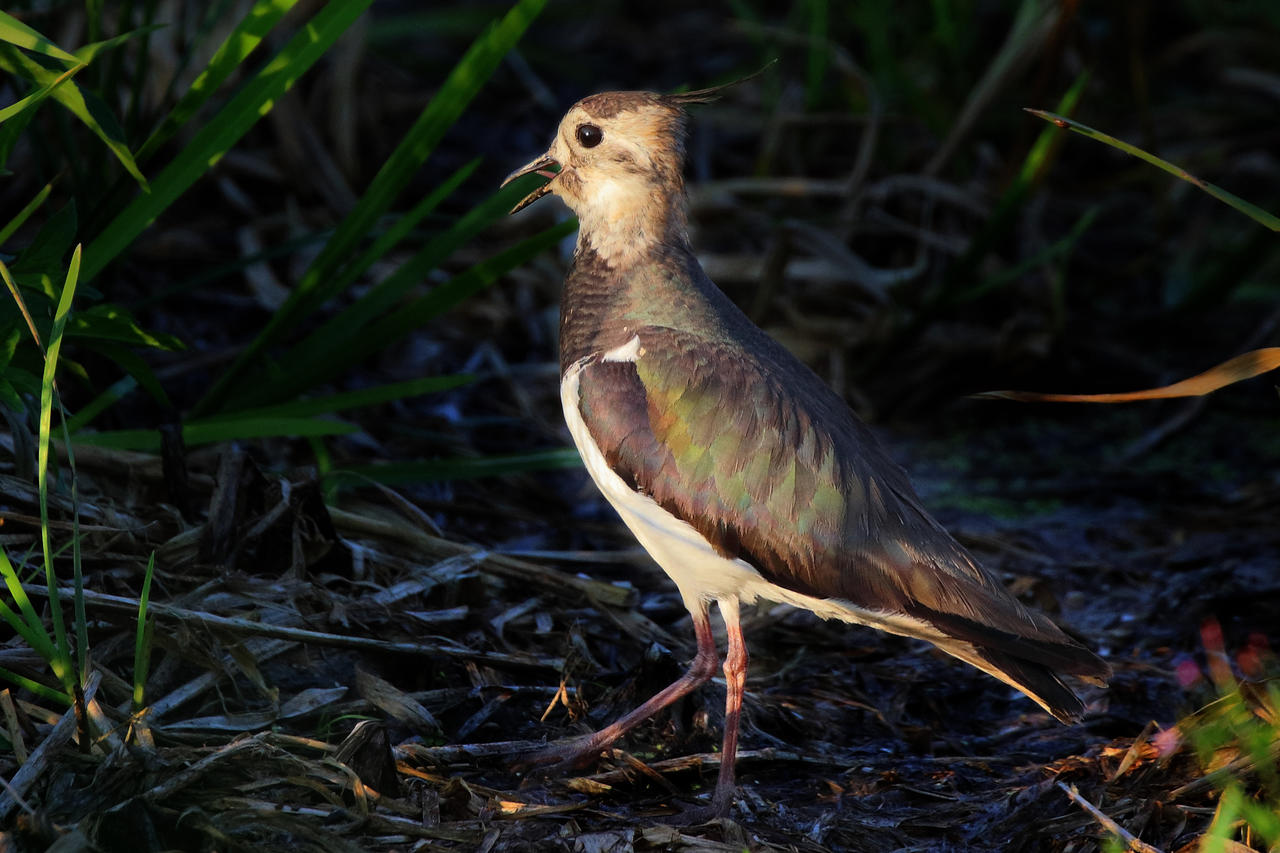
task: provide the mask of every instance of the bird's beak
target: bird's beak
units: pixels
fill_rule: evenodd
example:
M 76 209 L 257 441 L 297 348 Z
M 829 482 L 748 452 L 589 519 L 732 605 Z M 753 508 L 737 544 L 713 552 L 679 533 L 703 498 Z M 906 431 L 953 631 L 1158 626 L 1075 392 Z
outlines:
M 550 191 L 551 181 L 557 176 L 560 165 L 550 154 L 545 154 L 514 171 L 505 178 L 501 186 L 505 186 L 512 181 L 523 176 L 535 173 L 548 179 L 547 183 L 542 185 L 526 196 L 512 208 L 508 215 L 514 214 L 540 198 Z M 552 171 L 551 167 L 555 167 L 556 171 Z

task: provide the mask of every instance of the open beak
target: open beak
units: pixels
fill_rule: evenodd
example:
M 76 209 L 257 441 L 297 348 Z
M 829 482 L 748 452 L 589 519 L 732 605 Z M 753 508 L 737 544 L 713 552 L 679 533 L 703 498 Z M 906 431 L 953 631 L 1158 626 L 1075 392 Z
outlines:
M 547 183 L 542 185 L 526 196 L 510 210 L 509 215 L 516 213 L 540 198 L 550 191 L 551 182 L 557 175 L 559 171 L 552 171 L 551 166 L 559 170 L 560 164 L 548 154 L 544 154 L 537 159 L 514 171 L 505 178 L 501 185 L 504 187 L 513 180 L 529 174 L 537 174 L 548 179 Z

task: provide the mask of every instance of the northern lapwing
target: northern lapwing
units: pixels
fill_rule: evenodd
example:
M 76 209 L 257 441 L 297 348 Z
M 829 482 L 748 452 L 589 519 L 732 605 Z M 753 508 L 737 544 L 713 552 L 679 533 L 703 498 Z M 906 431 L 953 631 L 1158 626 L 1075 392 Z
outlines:
M 584 98 L 567 112 L 548 151 L 507 177 L 506 182 L 534 173 L 548 179 L 515 206 L 512 214 L 551 192 L 563 198 L 581 224 L 564 290 L 560 322 L 561 401 L 570 432 L 593 481 L 647 551 L 675 583 L 693 621 L 698 651 L 687 673 L 635 710 L 596 733 L 550 747 L 535 759 L 580 764 L 595 757 L 633 727 L 711 678 L 718 662 L 708 606 L 715 601 L 725 624 L 728 648 L 723 667 L 727 688 L 722 760 L 709 812 L 723 816 L 732 804 L 738 724 L 748 658 L 739 620 L 739 605 L 765 599 L 928 642 L 1019 690 L 1063 722 L 1077 720 L 1084 707 L 1063 676 L 1104 686 L 1112 670 L 1105 662 L 1043 615 L 1022 605 L 926 512 L 906 475 L 844 401 L 793 355 L 754 325 L 706 276 L 689 243 L 683 174 L 686 104 L 713 99 L 718 89 L 690 93 L 608 92 Z

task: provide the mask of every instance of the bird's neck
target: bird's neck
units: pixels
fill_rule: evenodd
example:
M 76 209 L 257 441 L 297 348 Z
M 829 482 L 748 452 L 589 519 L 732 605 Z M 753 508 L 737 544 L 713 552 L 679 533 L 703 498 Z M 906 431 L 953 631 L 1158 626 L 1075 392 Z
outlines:
M 574 206 L 580 222 L 577 254 L 593 253 L 605 264 L 620 274 L 664 247 L 688 248 L 687 219 L 682 182 L 677 180 L 667 187 L 646 182 L 617 182 L 599 187 L 589 200 Z
M 560 338 L 562 372 L 584 356 L 606 352 L 628 343 L 637 333 L 647 327 L 678 329 L 701 336 L 723 339 L 750 328 L 750 323 L 706 277 L 681 231 L 680 238 L 650 246 L 627 257 L 626 263 L 600 254 L 591 238 L 581 239 L 566 279 L 561 309 Z

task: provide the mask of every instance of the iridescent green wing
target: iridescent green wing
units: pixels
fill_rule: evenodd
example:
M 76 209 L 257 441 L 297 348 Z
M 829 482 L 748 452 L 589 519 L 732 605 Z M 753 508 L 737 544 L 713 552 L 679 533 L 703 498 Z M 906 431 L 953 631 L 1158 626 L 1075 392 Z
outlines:
M 899 475 L 899 469 L 885 459 L 862 427 L 842 402 L 808 371 L 796 376 L 763 368 L 759 357 L 748 357 L 724 343 L 665 328 L 649 327 L 638 331 L 641 345 L 635 361 L 592 360 L 580 373 L 580 408 L 584 420 L 610 466 L 629 484 L 699 530 L 725 557 L 746 559 L 771 581 L 789 589 L 827 597 L 845 595 L 842 565 L 849 550 L 878 549 L 877 541 L 885 527 L 885 492 L 869 469 L 851 481 L 849 459 L 874 458 Z M 833 422 L 849 436 L 831 432 Z

